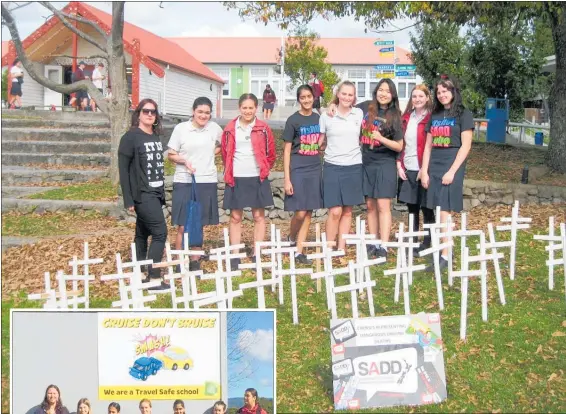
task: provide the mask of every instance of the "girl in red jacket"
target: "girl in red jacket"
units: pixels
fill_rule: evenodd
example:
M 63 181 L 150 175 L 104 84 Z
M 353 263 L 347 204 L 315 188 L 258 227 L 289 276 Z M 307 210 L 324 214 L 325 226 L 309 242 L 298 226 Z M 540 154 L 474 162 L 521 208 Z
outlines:
M 221 145 L 221 149 L 224 166 L 225 193 L 222 207 L 231 211 L 229 230 L 231 244 L 240 244 L 241 236 L 241 224 L 244 208 L 251 207 L 254 221 L 254 255 L 252 259 L 255 261 L 255 242 L 263 241 L 265 236 L 265 207 L 273 205 L 273 197 L 268 176 L 275 162 L 276 156 L 273 133 L 267 124 L 256 117 L 258 106 L 258 98 L 253 94 L 243 94 L 239 100 L 240 116 L 231 121 L 224 130 Z M 235 270 L 239 263 L 239 259 L 232 259 L 231 268 Z
M 398 201 L 407 204 L 409 214 L 414 214 L 414 231 L 419 231 L 419 208 L 423 211 L 424 224 L 435 222 L 434 211 L 420 205 L 425 191 L 420 182 L 421 170 L 423 155 L 426 142 L 426 126 L 431 117 L 432 107 L 432 101 L 430 92 L 426 85 L 421 84 L 416 86 L 411 93 L 411 98 L 402 117 L 402 125 L 404 138 L 402 151 L 397 161 L 397 169 L 399 178 L 398 189 Z M 424 237 L 423 245 L 413 254 L 430 247 L 430 235 Z
M 259 397 L 257 391 L 253 388 L 249 388 L 245 390 L 244 399 L 244 406 L 237 410 L 237 414 L 268 414 L 259 404 Z

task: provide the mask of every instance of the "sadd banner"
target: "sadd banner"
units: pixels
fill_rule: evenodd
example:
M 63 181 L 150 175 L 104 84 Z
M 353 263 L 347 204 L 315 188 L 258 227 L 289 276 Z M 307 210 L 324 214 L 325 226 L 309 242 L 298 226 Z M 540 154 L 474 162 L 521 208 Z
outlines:
M 139 400 L 143 398 L 169 400 L 215 400 L 220 399 L 221 368 L 220 315 L 216 312 L 187 316 L 177 313 L 163 313 L 128 312 L 124 313 L 99 313 L 98 318 L 98 350 L 99 400 Z
M 418 405 L 443 402 L 447 395 L 440 322 L 440 314 L 421 314 L 415 315 L 366 318 L 354 319 L 337 319 L 331 321 L 332 366 L 335 409 L 353 409 L 402 405 Z

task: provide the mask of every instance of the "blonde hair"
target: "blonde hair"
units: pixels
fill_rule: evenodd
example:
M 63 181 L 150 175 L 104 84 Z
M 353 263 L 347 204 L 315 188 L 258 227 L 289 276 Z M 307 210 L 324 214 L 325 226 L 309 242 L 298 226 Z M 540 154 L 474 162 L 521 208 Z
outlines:
M 339 83 L 336 89 L 336 95 L 334 95 L 332 101 L 330 102 L 338 106 L 339 102 L 338 95 L 343 86 L 350 86 L 354 88 L 354 100 L 352 104 L 353 107 L 356 103 L 356 98 L 357 100 L 356 93 L 356 87 L 354 83 L 348 80 L 346 80 Z
M 410 96 L 411 97 L 408 102 L 403 115 L 410 114 L 413 110 L 412 97 L 412 93 L 416 90 L 422 91 L 428 99 L 428 101 L 425 106 L 428 113 L 432 113 L 433 105 L 432 95 L 430 89 L 424 84 L 419 84 L 414 87 L 411 91 Z
M 148 403 L 150 408 L 152 407 L 151 401 L 149 399 L 145 399 L 145 398 L 140 401 L 139 406 L 138 408 L 141 409 L 141 405 L 145 402 L 147 402 Z
M 90 402 L 88 398 L 82 398 L 78 401 L 77 406 L 77 414 L 79 411 L 80 405 L 82 404 L 86 405 L 89 409 L 89 414 L 92 414 L 92 411 Z

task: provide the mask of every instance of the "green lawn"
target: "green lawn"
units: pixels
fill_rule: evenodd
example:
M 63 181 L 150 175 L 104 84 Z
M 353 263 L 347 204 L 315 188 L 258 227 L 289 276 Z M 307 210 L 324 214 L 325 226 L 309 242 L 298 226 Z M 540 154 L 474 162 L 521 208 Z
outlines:
M 118 199 L 117 190 L 117 186 L 111 184 L 109 179 L 100 179 L 84 183 L 52 189 L 44 192 L 32 194 L 26 198 L 33 199 L 66 200 L 102 201 L 114 201 Z
M 533 241 L 532 235 L 546 233 L 546 228 L 519 233 L 517 255 L 516 280 L 511 282 L 505 268 L 503 272 L 507 304 L 503 306 L 499 304 L 494 277 L 490 270 L 489 289 L 489 321 L 481 321 L 480 282 L 475 278 L 470 281 L 467 342 L 459 341 L 460 304 L 459 279 L 451 289 L 443 276 L 445 311 L 441 311 L 448 398 L 443 404 L 419 407 L 418 412 L 566 412 L 566 357 L 566 320 L 563 273 L 559 266 L 555 271 L 555 290 L 549 292 L 544 243 Z M 266 289 L 266 306 L 277 308 L 277 404 L 279 412 L 328 412 L 333 410 L 329 323 L 329 314 L 326 309 L 324 292 L 316 293 L 315 282 L 299 276 L 298 289 L 300 325 L 293 326 L 289 284 L 287 280 L 284 305 L 279 307 L 277 297 Z M 433 274 L 421 273 L 415 275 L 411 291 L 411 309 L 413 313 L 438 311 Z M 403 303 L 393 303 L 394 278 L 382 276 L 383 265 L 372 271 L 378 287 L 373 290 L 377 316 L 398 315 L 403 314 Z M 20 296 L 6 297 L 2 303 L 2 338 L 5 345 L 9 333 L 8 312 L 11 307 L 38 307 Z M 257 307 L 256 290 L 246 290 L 244 296 L 234 300 L 234 308 Z M 350 316 L 349 293 L 338 295 L 338 317 Z M 2 359 L 3 385 L 7 382 L 8 354 L 3 346 Z M 366 412 L 414 412 L 416 408 L 398 407 Z M 162 296 L 153 308 L 170 308 L 170 298 Z M 110 299 L 91 301 L 91 307 L 109 307 Z M 359 302 L 360 316 L 369 316 L 367 302 Z M 213 288 L 213 281 L 205 281 L 198 290 L 206 291 Z M 246 272 L 241 282 L 252 280 L 253 276 Z M 469 238 L 468 246 L 474 246 L 478 238 Z M 3 399 L 6 405 L 8 391 L 3 387 Z M 346 284 L 346 279 L 341 277 L 336 284 Z M 389 261 L 390 267 L 395 262 L 392 256 Z

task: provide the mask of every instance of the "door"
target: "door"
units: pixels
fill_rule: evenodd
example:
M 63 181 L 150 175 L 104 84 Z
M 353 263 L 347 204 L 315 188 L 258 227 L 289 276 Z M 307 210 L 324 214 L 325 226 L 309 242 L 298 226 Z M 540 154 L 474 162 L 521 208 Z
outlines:
M 244 73 L 243 68 L 231 68 L 231 87 L 233 84 L 233 91 L 231 94 L 231 96 L 237 99 L 244 93 L 244 86 L 246 90 L 248 86 L 244 84 Z
M 47 88 L 44 88 L 44 105 L 47 107 L 51 107 L 51 105 L 55 105 L 57 108 L 57 110 L 61 110 L 63 103 L 63 95 Z M 45 65 L 44 72 L 44 76 L 53 82 L 60 84 L 64 83 L 63 82 L 63 69 L 61 66 L 51 65 Z

